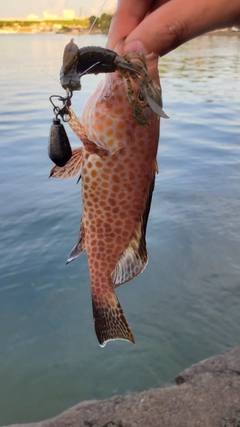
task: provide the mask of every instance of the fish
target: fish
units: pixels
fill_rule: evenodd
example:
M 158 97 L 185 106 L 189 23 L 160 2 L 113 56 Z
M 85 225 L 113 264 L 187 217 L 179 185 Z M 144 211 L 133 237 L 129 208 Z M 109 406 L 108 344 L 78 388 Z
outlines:
M 146 267 L 148 260 L 146 244 L 146 231 L 157 170 L 157 155 L 161 114 L 156 107 L 156 103 L 146 87 L 144 74 L 135 77 L 132 71 L 127 72 L 120 70 L 106 74 L 83 108 L 81 122 L 70 108 L 71 118 L 68 123 L 84 145 L 72 151 L 72 157 L 64 167 L 53 166 L 50 176 L 57 178 L 71 178 L 81 174 L 82 215 L 78 240 L 70 254 L 67 263 L 72 261 L 85 251 L 87 252 L 91 284 L 92 305 L 95 333 L 102 348 L 108 341 L 120 339 L 135 343 L 133 335 L 114 290 L 119 286 L 129 281 L 141 273 Z M 145 57 L 137 52 L 133 52 L 129 55 L 130 61 L 145 70 L 152 90 L 161 100 L 161 90 L 158 71 L 158 55 L 152 54 Z

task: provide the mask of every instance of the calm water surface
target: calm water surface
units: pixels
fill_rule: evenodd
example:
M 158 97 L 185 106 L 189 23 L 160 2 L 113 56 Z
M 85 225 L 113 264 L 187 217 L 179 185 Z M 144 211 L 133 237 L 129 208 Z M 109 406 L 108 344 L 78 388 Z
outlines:
M 53 93 L 63 94 L 58 79 L 63 49 L 70 37 L 62 35 L 0 35 L 1 71 L 0 151 L 1 199 L 0 220 L 1 234 L 0 249 L 0 424 L 35 421 L 53 416 L 82 400 L 106 398 L 115 394 L 126 394 L 172 383 L 176 374 L 189 365 L 217 353 L 227 351 L 240 343 L 240 57 L 240 36 L 205 36 L 189 43 L 163 58 L 159 66 L 163 90 L 164 108 L 170 119 L 161 121 L 161 138 L 158 156 L 159 168 L 149 221 L 147 238 L 149 257 L 148 267 L 139 277 L 118 289 L 117 293 L 136 340 L 136 346 L 121 341 L 110 343 L 103 349 L 99 347 L 93 328 L 88 268 L 85 254 L 66 267 L 65 261 L 77 238 L 81 213 L 80 188 L 75 179 L 67 181 L 48 179 L 51 163 L 47 155 L 47 140 L 52 117 L 52 108 L 47 98 Z M 82 79 L 83 90 L 72 98 L 74 109 L 79 115 L 86 100 L 102 76 L 89 76 Z M 89 45 L 105 45 L 106 36 L 90 36 L 85 43 Z M 74 148 L 79 145 L 76 137 L 68 131 Z M 76 37 L 76 44 L 81 45 L 81 37 Z

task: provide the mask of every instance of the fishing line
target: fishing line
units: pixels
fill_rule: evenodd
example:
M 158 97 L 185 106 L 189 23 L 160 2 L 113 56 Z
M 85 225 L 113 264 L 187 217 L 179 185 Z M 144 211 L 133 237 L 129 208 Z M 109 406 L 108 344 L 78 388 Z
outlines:
M 108 0 L 105 0 L 99 10 L 90 28 L 87 33 L 83 39 L 83 40 L 80 46 L 83 46 L 86 39 L 89 35 L 92 29 L 100 15 L 101 12 L 106 4 Z
M 54 77 L 48 73 L 41 69 L 40 71 L 42 72 L 51 78 L 59 83 L 59 80 L 58 80 Z
M 88 37 L 91 31 L 100 15 L 101 12 L 106 4 L 108 0 L 105 0 L 99 10 L 90 28 L 87 33 L 84 37 L 80 46 L 83 46 L 87 37 Z M 51 78 L 59 83 L 59 80 L 58 80 L 54 77 L 48 73 L 43 70 L 39 70 L 42 72 L 47 75 Z M 82 74 L 83 76 L 86 72 Z M 94 64 L 94 66 L 96 65 L 98 64 Z

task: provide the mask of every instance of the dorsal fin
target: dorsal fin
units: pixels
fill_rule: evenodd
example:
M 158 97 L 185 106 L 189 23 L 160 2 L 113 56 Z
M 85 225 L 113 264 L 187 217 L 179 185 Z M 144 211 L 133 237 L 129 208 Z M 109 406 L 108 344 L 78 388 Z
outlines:
M 76 176 L 79 172 L 81 168 L 82 162 L 82 153 L 83 147 L 79 147 L 79 148 L 73 150 L 71 159 L 68 161 L 64 167 L 60 167 L 56 165 L 52 168 L 51 172 L 49 177 L 60 178 L 72 178 Z
M 147 194 L 147 196 L 143 207 L 143 211 L 141 214 L 140 219 L 137 223 L 134 231 L 127 248 L 123 253 L 116 265 L 115 268 L 111 274 L 111 278 L 114 288 L 119 286 L 124 283 L 132 279 L 142 272 L 146 266 L 148 261 L 147 249 L 146 248 L 146 240 L 145 240 L 147 224 L 151 203 L 152 197 L 152 193 L 154 188 L 155 176 L 155 171 L 156 165 L 154 164 L 152 177 Z
M 77 244 L 75 245 L 70 254 L 66 262 L 66 264 L 68 264 L 75 259 L 83 252 L 85 251 L 85 236 L 84 227 L 82 222 L 81 220 L 80 229 L 80 230 Z

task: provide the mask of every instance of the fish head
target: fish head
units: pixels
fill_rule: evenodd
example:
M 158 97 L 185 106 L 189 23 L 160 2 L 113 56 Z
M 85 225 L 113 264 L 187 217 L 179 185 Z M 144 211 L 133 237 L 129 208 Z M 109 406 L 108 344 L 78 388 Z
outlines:
M 150 105 L 146 95 L 146 78 L 140 74 L 126 71 L 120 68 L 112 73 L 106 74 L 105 78 L 99 83 L 96 89 L 86 103 L 82 113 L 82 123 L 88 135 L 88 138 L 92 141 L 99 147 L 106 149 L 112 154 L 125 146 L 133 135 L 135 129 L 139 126 L 152 125 L 153 120 L 158 121 L 157 115 L 153 110 Z M 149 55 L 146 59 L 140 54 L 135 52 L 131 54 L 131 63 L 135 64 L 144 68 L 150 82 L 153 78 L 157 88 L 161 91 L 160 87 L 157 85 L 158 81 L 157 55 Z

